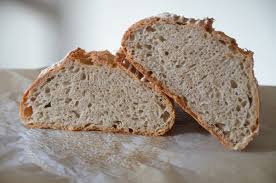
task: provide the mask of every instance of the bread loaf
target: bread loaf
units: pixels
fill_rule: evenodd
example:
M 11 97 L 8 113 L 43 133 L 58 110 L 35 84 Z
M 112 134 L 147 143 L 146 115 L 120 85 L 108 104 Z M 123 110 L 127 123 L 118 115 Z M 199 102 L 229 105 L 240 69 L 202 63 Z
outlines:
M 121 49 L 118 54 L 117 61 L 122 64 L 127 63 L 131 64 L 145 76 L 154 86 L 168 95 L 188 113 L 192 116 L 205 128 L 216 137 L 227 147 L 235 150 L 242 149 L 250 142 L 259 129 L 259 97 L 257 84 L 253 72 L 253 52 L 244 50 L 239 48 L 235 40 L 227 36 L 223 32 L 215 31 L 212 25 L 213 19 L 196 20 L 166 13 L 161 15 L 144 19 L 131 26 L 126 32 L 123 37 L 121 45 Z
M 153 90 L 147 85 L 151 84 L 138 80 L 143 78 L 142 74 L 133 68 L 127 70 L 114 62 L 114 56 L 107 51 L 88 53 L 81 49 L 77 49 L 69 54 L 65 59 L 42 72 L 38 77 L 25 92 L 20 105 L 20 114 L 24 124 L 31 128 L 47 128 L 69 130 L 97 130 L 115 132 L 129 133 L 145 135 L 162 135 L 172 127 L 175 117 L 175 113 L 171 101 L 163 94 Z

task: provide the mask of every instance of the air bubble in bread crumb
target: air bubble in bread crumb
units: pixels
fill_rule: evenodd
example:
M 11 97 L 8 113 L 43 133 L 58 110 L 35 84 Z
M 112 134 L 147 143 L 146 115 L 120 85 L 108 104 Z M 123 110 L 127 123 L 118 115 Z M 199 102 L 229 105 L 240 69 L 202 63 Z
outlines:
M 156 31 L 153 27 L 149 26 L 147 26 L 146 29 L 147 32 L 155 32 Z
M 48 108 L 51 107 L 51 102 L 50 102 L 44 106 L 44 108 Z
M 145 44 L 144 47 L 150 50 L 152 49 L 152 46 L 147 44 Z
M 81 80 L 85 80 L 86 78 L 86 77 L 85 73 L 81 73 L 80 78 Z
M 166 40 L 163 36 L 159 36 L 159 40 L 162 42 L 166 41 Z
M 66 98 L 65 101 L 66 104 L 70 103 L 72 100 L 71 98 Z
M 237 88 L 237 84 L 234 80 L 230 80 L 231 88 Z
M 48 87 L 45 88 L 45 93 L 50 93 L 50 88 Z

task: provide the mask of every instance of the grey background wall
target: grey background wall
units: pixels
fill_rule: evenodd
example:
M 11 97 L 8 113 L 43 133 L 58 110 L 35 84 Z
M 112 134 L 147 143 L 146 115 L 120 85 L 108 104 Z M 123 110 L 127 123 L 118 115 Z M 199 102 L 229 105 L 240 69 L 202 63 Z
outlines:
M 201 0 L 141 0 L 137 1 L 121 0 L 115 1 L 109 0 L 91 1 L 87 0 L 71 1 L 61 0 L 57 1 L 51 0 L 0 0 L 0 68 L 36 68 L 46 66 L 61 59 L 69 51 L 77 47 L 81 47 L 87 50 L 100 50 L 107 49 L 115 53 L 119 47 L 122 34 L 134 22 L 142 18 L 164 12 L 170 12 L 196 18 L 212 17 L 216 20 L 214 24 L 215 28 L 222 31 L 235 38 L 241 47 L 254 51 L 255 64 L 254 67 L 256 76 L 260 84 L 269 85 L 276 85 L 276 61 L 274 57 L 276 37 L 274 33 L 276 32 L 276 1 L 270 0 L 245 0 L 241 1 L 237 0 L 211 0 L 207 1 Z

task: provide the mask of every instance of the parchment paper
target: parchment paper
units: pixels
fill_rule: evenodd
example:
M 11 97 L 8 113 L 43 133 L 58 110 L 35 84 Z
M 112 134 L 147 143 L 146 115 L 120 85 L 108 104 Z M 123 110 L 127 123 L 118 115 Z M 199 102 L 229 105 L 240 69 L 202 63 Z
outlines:
M 276 182 L 276 87 L 260 86 L 262 106 L 260 125 L 261 123 L 260 135 L 242 152 L 236 152 L 227 150 L 221 145 L 192 119 L 178 109 L 176 124 L 168 135 L 161 137 L 154 137 L 132 136 L 98 132 L 75 132 L 35 129 L 27 129 L 21 124 L 18 112 L 18 106 L 22 93 L 38 74 L 38 70 L 0 70 L 0 182 L 29 182 L 119 182 L 207 182 Z

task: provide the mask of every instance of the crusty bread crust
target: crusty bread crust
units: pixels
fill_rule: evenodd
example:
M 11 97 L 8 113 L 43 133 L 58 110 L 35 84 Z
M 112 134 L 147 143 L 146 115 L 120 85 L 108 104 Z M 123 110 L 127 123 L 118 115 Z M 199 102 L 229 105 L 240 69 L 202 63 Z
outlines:
M 122 64 L 124 60 L 128 61 L 148 79 L 154 86 L 153 88 L 157 89 L 165 93 L 173 99 L 183 110 L 189 114 L 203 127 L 207 130 L 221 142 L 226 148 L 237 150 L 241 150 L 247 146 L 248 144 L 259 131 L 259 119 L 260 103 L 258 86 L 253 70 L 253 52 L 244 50 L 238 47 L 238 45 L 234 39 L 228 36 L 224 33 L 219 31 L 215 31 L 212 26 L 213 22 L 213 18 L 208 18 L 201 20 L 190 19 L 180 16 L 174 15 L 170 15 L 152 17 L 141 20 L 131 26 L 125 33 L 122 39 L 121 43 L 121 47 L 118 52 L 116 61 Z M 156 78 L 152 76 L 150 72 L 145 69 L 142 65 L 136 62 L 133 58 L 131 53 L 127 50 L 126 46 L 126 42 L 134 32 L 145 27 L 150 26 L 156 24 L 163 24 L 170 24 L 188 26 L 200 28 L 213 36 L 213 37 L 229 47 L 234 53 L 238 52 L 245 56 L 248 64 L 249 79 L 253 81 L 254 85 L 252 87 L 255 92 L 253 93 L 253 97 L 256 101 L 257 115 L 256 123 L 256 127 L 251 135 L 246 137 L 243 141 L 239 143 L 234 146 L 225 139 L 216 133 L 213 128 L 209 127 L 207 123 L 203 121 L 199 114 L 191 110 L 184 98 L 179 97 L 175 93 L 171 91 Z
M 63 69 L 66 64 L 71 61 L 79 62 L 81 64 L 90 65 L 89 61 L 95 65 L 107 65 L 111 68 L 119 67 L 121 69 L 126 71 L 130 77 L 136 80 L 138 79 L 137 75 L 138 71 L 133 69 L 131 70 L 127 70 L 122 66 L 118 64 L 114 61 L 115 56 L 110 53 L 111 52 L 105 51 L 100 51 L 98 52 L 94 51 L 86 53 L 83 49 L 78 48 L 71 52 L 63 59 L 59 62 L 46 69 L 41 72 L 37 78 L 28 88 L 24 93 L 21 101 L 19 106 L 19 110 L 20 116 L 24 125 L 30 128 L 58 129 L 63 130 L 79 131 L 81 130 L 85 131 L 89 131 L 93 130 L 120 133 L 130 134 L 129 130 L 124 129 L 112 128 L 102 128 L 91 125 L 74 127 L 72 126 L 66 126 L 61 123 L 50 124 L 40 123 L 28 123 L 29 118 L 30 116 L 24 111 L 28 107 L 26 103 L 28 100 L 30 95 L 35 92 L 36 88 L 46 81 L 48 77 L 49 77 Z M 152 136 L 156 136 L 163 135 L 172 128 L 175 120 L 175 111 L 171 99 L 161 92 L 159 91 L 155 91 L 164 97 L 164 101 L 170 115 L 170 119 L 168 121 L 166 126 L 160 130 L 156 132 L 154 131 L 142 132 L 134 128 L 132 134 Z M 145 84 L 149 87 L 148 83 L 142 82 Z

